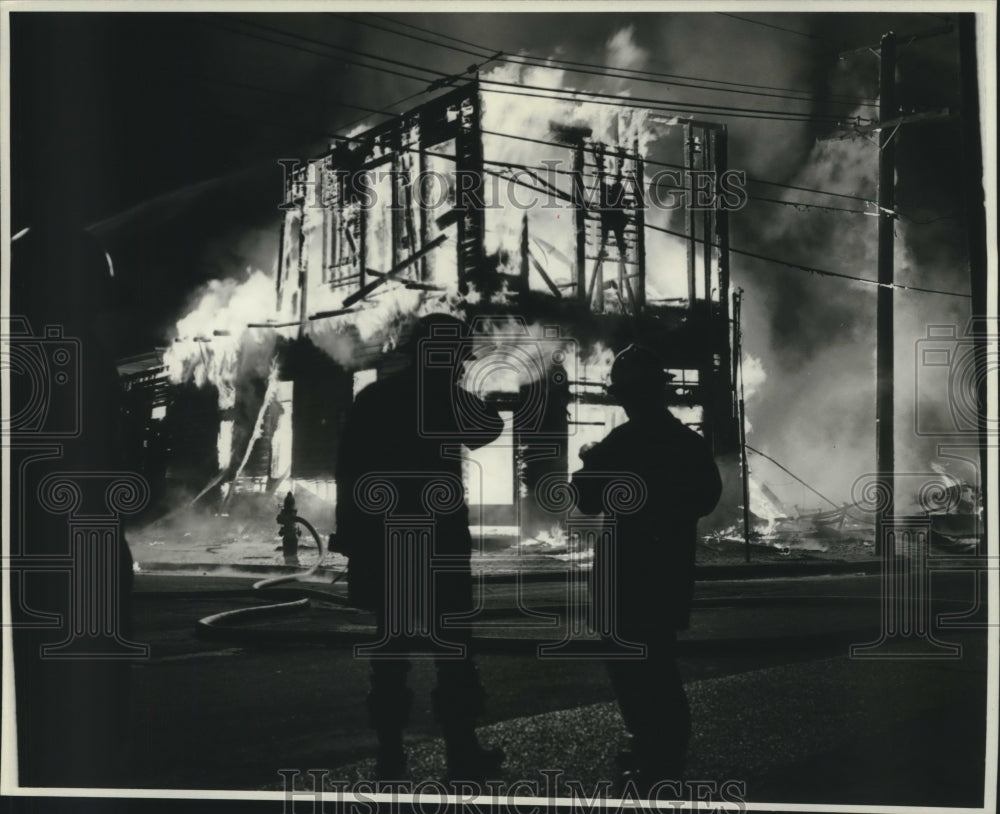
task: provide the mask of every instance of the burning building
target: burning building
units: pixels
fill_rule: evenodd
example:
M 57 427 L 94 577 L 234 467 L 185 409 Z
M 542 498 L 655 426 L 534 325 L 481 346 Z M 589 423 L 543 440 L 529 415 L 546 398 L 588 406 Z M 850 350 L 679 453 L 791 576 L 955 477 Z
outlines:
M 717 456 L 732 452 L 740 444 L 735 406 L 728 259 L 728 212 L 713 202 L 726 168 L 726 129 L 710 123 L 683 122 L 682 188 L 693 178 L 709 179 L 710 206 L 696 195 L 678 197 L 687 266 L 673 268 L 647 251 L 647 211 L 652 190 L 641 150 L 649 123 L 641 111 L 591 119 L 582 110 L 524 133 L 506 129 L 502 103 L 485 105 L 474 81 L 366 131 L 342 138 L 326 153 L 309 161 L 283 161 L 286 184 L 276 277 L 265 294 L 261 275 L 254 276 L 258 313 L 263 296 L 274 302 L 272 312 L 250 319 L 237 307 L 212 336 L 186 336 L 166 352 L 172 380 L 213 384 L 219 412 L 217 481 L 228 491 L 245 489 L 251 481 L 264 490 L 283 489 L 289 481 L 331 504 L 335 499 L 334 473 L 342 428 L 356 393 L 373 379 L 389 374 L 402 361 L 394 352 L 417 317 L 440 311 L 457 314 L 471 322 L 477 358 L 467 384 L 501 411 L 507 429 L 497 441 L 466 456 L 469 505 L 480 524 L 537 532 L 558 522 L 539 505 L 532 490 L 542 476 L 577 469 L 580 446 L 599 439 L 625 418 L 603 389 L 614 352 L 635 341 L 657 350 L 671 375 L 666 404 L 709 439 Z M 664 296 L 647 279 L 650 266 L 669 278 L 675 297 Z
M 544 524 L 531 489 L 542 474 L 576 468 L 579 446 L 602 436 L 623 418 L 602 388 L 614 351 L 635 340 L 657 349 L 674 377 L 668 402 L 710 439 L 718 454 L 732 450 L 738 442 L 733 406 L 726 210 L 690 205 L 684 213 L 687 248 L 687 297 L 653 300 L 646 286 L 645 175 L 638 131 L 607 144 L 584 124 L 551 124 L 546 140 L 487 128 L 478 87 L 472 82 L 372 129 L 341 141 L 319 159 L 289 167 L 273 326 L 290 337 L 283 377 L 291 381 L 291 477 L 310 480 L 332 477 L 339 433 L 353 393 L 373 378 L 390 372 L 395 360 L 391 351 L 408 325 L 423 312 L 453 311 L 472 321 L 481 361 L 469 374 L 477 393 L 498 405 L 508 425 L 504 437 L 470 456 L 490 477 L 469 485 L 470 501 L 488 525 Z M 685 124 L 685 166 L 720 178 L 725 168 L 725 128 L 707 124 Z M 504 139 L 529 145 L 511 162 Z

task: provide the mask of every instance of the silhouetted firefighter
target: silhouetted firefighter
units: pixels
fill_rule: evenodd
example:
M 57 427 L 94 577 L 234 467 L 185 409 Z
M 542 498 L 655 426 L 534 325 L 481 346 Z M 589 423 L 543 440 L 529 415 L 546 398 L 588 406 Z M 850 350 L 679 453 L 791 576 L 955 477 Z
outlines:
M 406 686 L 411 656 L 434 653 L 438 681 L 432 698 L 435 716 L 443 728 L 450 779 L 482 780 L 501 765 L 504 753 L 479 746 L 474 724 L 485 708 L 485 694 L 469 651 L 471 629 L 442 625 L 444 616 L 473 611 L 470 563 L 471 541 L 464 491 L 460 445 L 475 449 L 498 438 L 504 426 L 496 410 L 459 386 L 465 363 L 472 360 L 467 325 L 448 315 L 433 315 L 419 320 L 405 349 L 410 363 L 404 370 L 372 384 L 359 393 L 346 425 L 336 471 L 338 495 L 336 548 L 349 555 L 349 596 L 352 604 L 376 612 L 378 641 L 360 649 L 371 658 L 371 688 L 368 698 L 369 717 L 378 737 L 377 775 L 381 780 L 403 777 L 407 764 L 402 737 L 412 704 L 412 691 Z
M 721 480 L 706 440 L 675 418 L 664 406 L 663 389 L 669 378 L 655 353 L 632 344 L 616 356 L 611 371 L 610 393 L 624 408 L 630 420 L 581 453 L 583 468 L 572 476 L 580 510 L 591 515 L 606 509 L 604 490 L 618 472 L 638 477 L 644 485 L 644 496 L 635 512 L 605 516 L 605 525 L 614 524 L 614 551 L 610 557 L 595 556 L 595 563 L 608 562 L 609 573 L 592 574 L 592 593 L 595 597 L 604 579 L 615 580 L 615 634 L 622 640 L 645 645 L 645 658 L 609 658 L 607 666 L 624 721 L 632 737 L 632 749 L 619 755 L 625 775 L 646 790 L 659 779 L 681 779 L 691 730 L 690 711 L 676 662 L 676 631 L 688 627 L 693 590 L 697 520 L 713 510 L 721 494 Z
M 8 437 L 16 480 L 12 485 L 12 565 L 17 570 L 22 557 L 33 564 L 15 572 L 12 582 L 14 669 L 16 692 L 18 780 L 25 786 L 112 787 L 125 782 L 129 755 L 130 666 L 126 659 L 143 650 L 124 641 L 130 635 L 133 562 L 124 536 L 110 534 L 108 508 L 113 508 L 115 481 L 136 497 L 142 490 L 133 475 L 123 472 L 118 380 L 114 359 L 115 291 L 108 258 L 96 241 L 60 209 L 42 206 L 30 230 L 12 245 L 11 414 Z M 33 329 L 32 335 L 16 335 L 15 322 L 26 319 L 20 327 Z M 88 537 L 77 533 L 87 523 L 96 530 Z M 63 567 L 33 570 L 46 561 Z M 109 537 L 97 537 L 104 521 Z

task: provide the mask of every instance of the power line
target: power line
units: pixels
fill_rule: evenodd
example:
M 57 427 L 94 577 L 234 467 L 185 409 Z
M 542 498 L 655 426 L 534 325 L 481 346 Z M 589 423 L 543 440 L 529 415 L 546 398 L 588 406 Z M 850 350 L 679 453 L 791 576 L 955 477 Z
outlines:
M 745 447 L 748 451 L 752 452 L 762 457 L 776 465 L 780 469 L 821 498 L 833 506 L 838 509 L 845 508 L 839 505 L 824 495 L 772 457 L 754 448 L 747 444 Z
M 288 90 L 266 87 L 233 80 L 226 80 L 215 77 L 199 77 L 199 81 L 240 88 L 277 95 L 306 99 L 314 99 L 310 95 Z M 748 200 L 766 203 L 793 207 L 801 211 L 809 209 L 866 215 L 875 215 L 875 213 L 852 209 L 794 201 L 789 201 L 748 195 Z M 574 171 L 562 170 L 547 166 L 543 167 L 494 161 L 486 163 L 537 172 L 553 172 L 564 175 L 575 175 Z M 375 114 L 391 115 L 388 111 L 362 106 L 336 99 L 338 105 Z M 484 130 L 484 134 L 494 135 L 539 143 L 554 146 L 565 146 L 558 143 Z M 646 163 L 680 169 L 684 169 L 679 165 L 647 159 Z M 919 224 L 928 224 L 953 216 L 946 216 L 924 221 L 919 221 L 904 215 L 906 219 Z M 665 184 L 662 179 L 657 179 L 656 185 L 676 189 L 685 189 L 681 186 Z M 415 96 L 422 95 L 422 90 L 389 106 L 393 107 Z M 354 140 L 338 134 L 326 134 L 331 138 Z M 363 121 L 365 117 L 361 117 L 358 121 Z M 592 179 L 596 176 L 585 176 Z
M 359 24 L 399 36 L 439 47 L 446 48 L 461 53 L 481 58 L 485 54 L 478 52 L 489 50 L 484 47 L 466 43 L 477 50 L 450 45 L 434 41 L 429 38 L 397 31 L 388 27 L 379 25 L 368 20 L 359 19 L 340 13 L 329 13 L 329 16 L 341 18 L 355 24 Z M 426 30 L 404 23 L 396 23 L 420 31 Z M 376 14 L 366 14 L 365 16 L 386 19 Z M 435 32 L 428 32 L 441 37 L 446 37 Z M 465 41 L 455 40 L 459 42 Z
M 438 76 L 440 80 L 457 79 L 463 75 L 480 69 L 485 63 L 470 66 L 464 71 L 451 74 L 412 63 L 394 59 L 380 55 L 310 37 L 283 29 L 241 19 L 241 23 L 291 38 L 300 40 L 324 47 L 342 51 L 366 58 L 380 61 L 414 70 L 418 70 Z M 499 57 L 499 53 L 479 57 L 487 62 Z
M 483 93 L 494 93 L 504 96 L 518 96 L 528 99 L 547 99 L 554 102 L 564 102 L 574 104 L 588 104 L 622 108 L 630 110 L 651 110 L 661 113 L 682 114 L 703 114 L 705 110 L 691 110 L 680 104 L 672 105 L 668 102 L 659 103 L 655 105 L 638 105 L 625 101 L 626 97 L 608 95 L 608 98 L 601 98 L 590 91 L 577 91 L 518 84 L 513 82 L 498 82 L 492 79 L 479 79 L 480 85 L 489 84 L 512 88 L 537 88 L 544 93 L 533 93 L 528 90 L 500 90 L 496 88 L 481 88 Z M 794 122 L 806 123 L 815 120 L 810 118 L 794 114 L 774 115 L 765 115 L 746 113 L 727 113 L 714 110 L 710 112 L 717 116 L 740 119 L 760 119 L 765 121 Z M 595 98 L 577 98 L 567 95 L 573 93 L 585 95 Z
M 754 178 L 747 176 L 747 181 L 754 183 L 763 184 L 796 190 L 860 201 L 873 206 L 875 202 L 863 197 L 844 193 L 835 192 L 762 179 Z M 542 145 L 561 147 L 569 149 L 570 145 L 548 140 L 539 139 L 498 131 L 484 129 L 480 131 L 485 135 L 489 135 L 534 143 Z M 643 158 L 644 164 L 652 166 L 658 166 L 673 169 L 684 169 L 683 165 Z
M 556 88 L 522 83 L 508 82 L 480 77 L 480 85 L 491 85 L 515 90 L 504 91 L 486 88 L 487 92 L 578 103 L 582 102 L 635 109 L 647 109 L 670 113 L 711 113 L 718 116 L 796 122 L 822 122 L 841 125 L 847 122 L 869 123 L 873 120 L 861 116 L 841 117 L 823 114 L 813 114 L 757 108 L 749 108 L 689 102 L 676 102 L 648 97 L 624 97 L 604 92 Z
M 404 103 L 431 92 L 426 88 L 420 90 L 403 97 L 388 105 L 384 109 L 374 112 L 381 115 L 392 116 L 400 115 L 396 112 L 390 111 L 390 108 L 395 108 Z M 368 116 L 362 116 L 342 126 L 342 129 L 349 129 L 366 120 Z
M 419 31 L 427 34 L 431 34 L 440 38 L 483 50 L 489 50 L 484 46 L 477 45 L 466 40 L 420 27 L 409 23 L 382 15 L 373 13 L 368 16 L 384 20 L 409 29 Z
M 679 103 L 648 97 L 623 97 L 603 92 L 551 88 L 543 86 L 481 78 L 479 83 L 517 89 L 509 92 L 516 95 L 579 102 L 578 96 L 584 96 L 590 103 L 633 108 L 646 104 L 664 112 L 696 112 L 711 111 L 717 115 L 790 121 L 821 121 L 841 123 L 842 119 L 836 116 L 820 115 L 756 108 L 744 108 L 693 102 Z M 457 79 L 463 74 L 453 74 L 343 46 L 333 44 L 297 33 L 240 19 L 241 24 L 312 44 L 428 74 L 438 79 Z M 413 80 L 424 81 L 428 80 L 392 69 L 359 62 L 250 32 L 215 23 L 208 23 L 224 30 L 323 57 Z M 859 124 L 870 120 L 862 117 L 852 117 Z M 542 92 L 547 95 L 527 93 L 522 89 Z
M 316 97 L 305 93 L 284 89 L 274 88 L 233 80 L 211 76 L 198 76 L 198 81 L 205 83 L 213 84 L 271 94 L 286 97 L 291 97 L 305 100 L 316 101 Z M 329 99 L 339 106 L 375 114 L 388 114 L 385 110 L 377 109 L 346 102 L 338 98 Z
M 525 171 L 533 176 L 535 180 L 546 185 L 542 191 L 550 191 L 567 202 L 572 199 L 563 192 L 540 178 L 537 174 L 552 173 L 567 176 L 577 176 L 575 171 L 558 169 L 550 166 L 540 166 L 492 160 L 484 160 L 485 165 Z M 747 195 L 747 201 L 789 206 L 799 211 L 815 210 L 869 216 L 877 216 L 875 212 L 802 202 Z M 212 77 L 199 77 L 199 81 L 214 83 L 280 95 L 290 95 L 300 98 L 312 98 L 308 95 Z M 896 215 L 915 224 L 926 225 L 954 218 L 954 213 L 921 221 L 896 209 Z M 233 114 L 227 114 L 243 120 L 293 129 L 291 125 L 269 119 Z M 665 183 L 664 179 L 656 179 L 654 184 L 679 191 L 687 188 L 682 185 Z M 334 133 L 327 133 L 328 137 L 340 140 L 363 142 L 362 137 L 349 137 Z M 386 112 L 338 101 L 339 105 L 380 114 Z M 454 160 L 457 156 L 429 151 L 430 156 Z M 518 179 L 490 171 L 493 176 L 518 184 Z M 509 138 L 522 138 L 542 144 L 552 144 L 558 147 L 557 143 L 509 135 Z M 582 174 L 587 180 L 597 180 L 598 176 L 591 174 Z M 491 131 L 483 131 L 491 135 L 508 135 Z M 411 97 L 405 97 L 391 106 L 401 103 Z M 538 187 L 522 184 L 528 188 L 538 190 Z M 412 149 L 408 152 L 418 152 Z
M 747 199 L 751 201 L 789 206 L 801 211 L 816 210 L 863 215 L 873 217 L 878 216 L 878 211 L 869 211 L 858 209 L 853 209 L 793 201 L 777 199 L 748 195 Z M 916 225 L 928 225 L 942 221 L 956 218 L 954 213 L 926 219 L 919 219 L 905 213 L 898 206 L 889 213 Z
M 803 202 L 769 198 L 761 196 L 748 195 L 747 199 L 751 201 L 792 207 L 800 211 L 815 210 L 875 216 L 876 212 Z M 312 96 L 294 91 L 271 88 L 233 80 L 226 80 L 215 77 L 198 77 L 199 81 L 278 95 L 313 100 Z M 564 175 L 575 175 L 574 171 L 562 170 L 547 166 L 543 167 L 493 161 L 489 163 L 538 172 L 553 172 Z M 558 143 L 486 130 L 482 130 L 484 134 L 499 136 L 553 146 L 567 146 Z M 376 109 L 334 99 L 339 106 L 381 115 L 396 115 L 385 109 Z M 943 220 L 954 218 L 954 214 L 923 220 L 901 213 L 898 209 L 895 214 L 915 224 L 926 225 Z M 874 206 L 872 201 L 859 197 L 802 187 L 793 187 L 800 190 L 830 195 L 844 195 Z M 647 164 L 678 169 L 684 169 L 681 165 L 645 159 Z M 393 103 L 386 107 L 394 107 L 419 95 L 423 95 L 426 91 L 419 91 Z M 664 184 L 663 179 L 656 179 L 656 185 L 674 189 L 685 189 L 679 185 Z M 355 140 L 336 133 L 327 133 L 328 137 L 343 140 Z M 368 117 L 363 116 L 343 126 L 350 127 Z M 778 182 L 763 181 L 759 179 L 747 179 L 755 183 L 777 184 Z M 269 120 L 265 123 L 279 124 Z M 585 176 L 591 179 L 595 176 Z
M 615 73 L 611 74 L 614 78 L 630 79 L 644 81 L 642 77 L 655 77 L 658 83 L 663 84 L 697 88 L 713 91 L 781 98 L 797 101 L 826 102 L 877 107 L 877 102 L 867 97 L 853 97 L 834 94 L 823 97 L 813 95 L 810 91 L 727 81 L 686 75 L 632 69 L 618 68 L 568 60 L 550 60 L 546 58 L 534 56 L 523 56 L 521 60 L 515 59 L 514 63 L 531 67 L 555 68 L 575 72 L 571 66 L 578 66 L 594 68 L 604 68 Z M 684 85 L 676 80 L 726 85 L 726 88 L 717 88 L 706 85 Z M 739 88 L 754 88 L 759 90 L 739 90 Z M 535 60 L 539 64 L 523 60 Z M 775 93 L 767 93 L 763 91 L 775 91 Z M 795 96 L 787 94 L 800 94 Z
M 485 169 L 484 173 L 491 176 L 532 190 L 538 192 L 552 194 L 559 198 L 565 202 L 570 202 L 572 199 L 570 195 L 559 189 L 548 185 L 542 188 L 526 182 L 516 177 L 505 175 L 501 172 Z
M 871 212 L 863 210 L 794 201 L 791 201 L 758 196 L 752 196 L 748 194 L 747 199 L 751 201 L 776 205 L 782 205 L 794 208 L 799 211 L 803 211 L 813 210 L 871 216 L 876 216 L 878 212 Z
M 361 62 L 330 53 L 320 51 L 283 40 L 279 40 L 259 34 L 224 25 L 208 20 L 198 20 L 204 25 L 211 26 L 230 33 L 288 48 L 345 64 L 369 69 L 392 75 L 410 81 L 429 82 L 428 78 L 405 73 L 393 69 Z M 417 68 L 436 76 L 445 74 L 427 69 Z
M 877 213 L 839 207 L 747 195 L 747 199 L 751 201 L 792 207 L 800 211 L 816 210 L 873 216 Z M 278 95 L 306 99 L 314 98 L 307 94 L 255 85 L 233 80 L 225 80 L 215 77 L 199 77 L 199 81 Z M 554 173 L 567 176 L 576 176 L 577 172 L 570 170 L 563 170 L 550 166 L 537 166 L 491 160 L 485 160 L 486 164 L 521 170 L 532 173 Z M 344 102 L 338 99 L 336 103 L 341 106 L 377 114 L 385 114 L 385 111 Z M 252 118 L 235 114 L 240 119 L 257 121 L 293 129 L 290 125 L 261 118 Z M 953 215 L 920 221 L 900 213 L 902 217 L 915 223 L 923 225 L 954 217 Z M 656 179 L 654 184 L 671 189 L 682 190 L 687 189 L 683 185 L 667 184 L 664 179 Z M 328 138 L 351 141 L 362 141 L 361 137 L 349 137 L 334 133 L 327 133 Z M 431 152 L 432 156 L 454 159 L 456 156 Z M 582 174 L 587 180 L 596 180 L 598 176 L 591 174 Z M 539 143 L 559 146 L 554 142 L 547 142 L 531 139 Z M 482 131 L 492 135 L 505 135 L 492 131 Z M 411 97 L 405 97 L 392 107 Z M 680 165 L 668 165 L 681 169 Z M 363 121 L 366 116 L 355 121 Z M 511 138 L 520 138 L 512 135 Z
M 784 93 L 743 89 L 754 86 L 738 83 L 725 83 L 736 87 L 712 87 L 704 82 L 718 82 L 718 80 L 702 80 L 695 77 L 640 71 L 599 64 L 564 60 L 554 60 L 526 54 L 508 55 L 497 56 L 497 60 L 508 64 L 620 79 L 626 79 L 651 84 L 689 88 L 700 90 L 775 98 L 805 103 L 816 102 L 849 105 L 878 106 L 875 101 L 854 97 L 818 97 L 811 95 L 790 95 L 790 93 L 808 94 L 808 91 L 792 91 Z M 331 15 L 387 33 L 481 58 L 486 55 L 470 49 L 435 41 L 426 37 L 395 30 L 366 19 L 360 19 L 337 13 Z M 690 80 L 696 80 L 701 84 L 695 84 Z
M 382 109 L 378 109 L 360 105 L 335 98 L 331 99 L 337 106 L 365 112 L 363 116 L 338 126 L 343 129 L 348 129 L 367 119 L 370 114 L 393 116 L 398 115 L 389 109 L 411 100 L 428 92 L 425 88 L 393 102 Z M 214 84 L 282 96 L 289 96 L 306 100 L 315 101 L 314 96 L 289 90 L 268 87 L 232 80 L 223 79 L 216 77 L 198 76 L 197 81 L 204 83 Z M 251 121 L 293 131 L 301 129 L 287 122 L 276 119 L 250 116 L 240 113 L 221 111 L 217 108 L 204 108 L 216 114 L 247 121 Z M 341 140 L 355 140 L 338 133 L 323 132 L 324 137 Z
M 529 65 L 533 63 L 524 60 L 533 60 L 543 63 L 534 67 L 575 66 L 611 70 L 621 74 L 653 77 L 658 79 L 699 81 L 739 88 L 749 88 L 799 94 L 811 95 L 811 91 L 777 86 L 737 82 L 678 74 L 631 69 L 563 59 L 542 57 L 527 54 L 507 55 L 504 60 L 516 64 Z M 366 14 L 365 16 L 380 19 L 408 29 L 437 37 L 482 51 L 489 51 L 493 49 L 459 38 L 433 31 L 379 14 Z M 839 100 L 872 106 L 877 106 L 877 101 L 872 98 L 831 95 L 828 100 Z M 465 53 L 483 56 L 474 52 L 413 36 L 412 38 L 442 47 L 447 47 Z M 352 21 L 368 25 L 374 24 L 356 19 Z M 402 32 L 392 32 L 406 37 Z M 822 102 L 822 98 L 812 97 Z
M 898 283 L 888 284 L 881 283 L 876 280 L 849 275 L 839 272 L 821 269 L 766 256 L 745 250 L 730 247 L 729 251 L 732 253 L 824 276 L 828 276 L 860 282 L 877 287 L 889 288 L 922 293 L 928 293 L 961 298 L 971 298 L 971 294 L 915 286 Z
M 539 174 L 554 174 L 571 177 L 579 175 L 576 171 L 559 169 L 552 166 L 541 166 L 512 162 L 484 159 L 484 164 L 511 170 L 521 170 L 533 175 L 535 179 L 567 201 L 571 200 L 570 196 L 539 177 Z M 799 211 L 816 210 L 870 216 L 874 216 L 878 213 L 861 210 L 802 202 L 752 196 L 747 195 L 747 199 L 752 201 L 793 207 Z M 677 190 L 688 189 L 683 185 L 666 183 L 664 179 L 655 179 L 655 185 Z M 427 152 L 428 156 L 453 160 L 457 157 L 451 153 Z M 600 176 L 592 173 L 579 173 L 580 177 L 592 181 L 598 180 Z M 331 137 L 354 141 L 362 141 L 360 137 L 350 138 L 334 135 Z M 412 148 L 403 148 L 405 152 L 418 153 L 419 151 Z M 512 183 L 517 181 L 513 178 L 508 178 Z M 484 131 L 492 134 L 494 131 Z
M 726 17 L 740 21 L 796 35 L 817 41 L 829 43 L 832 51 L 842 48 L 843 46 L 821 36 L 776 25 L 730 13 L 716 12 L 719 16 Z
M 705 111 L 685 109 L 681 104 L 672 105 L 666 102 L 655 105 L 645 105 L 641 106 L 625 101 L 625 97 L 612 96 L 608 99 L 596 98 L 582 99 L 564 95 L 550 95 L 576 93 L 585 94 L 589 92 L 545 88 L 537 86 L 530 86 L 514 83 L 499 82 L 480 78 L 480 84 L 496 84 L 501 86 L 514 88 L 537 87 L 546 93 L 535 93 L 522 90 L 504 90 L 492 88 L 482 88 L 483 93 L 490 93 L 548 100 L 579 104 L 583 103 L 631 109 L 631 110 L 644 109 L 665 113 L 682 114 L 686 113 L 695 114 L 704 113 Z M 729 113 L 712 111 L 716 116 L 787 122 L 807 123 L 815 119 L 794 114 L 774 115 L 765 115 L 741 113 Z M 610 101 L 615 98 L 620 101 Z
M 368 59 L 372 59 L 413 70 L 420 71 L 436 77 L 448 77 L 449 74 L 437 70 L 331 43 L 294 32 L 238 18 L 238 22 L 242 25 L 262 30 L 285 37 L 329 49 L 341 51 Z M 326 58 L 381 71 L 413 80 L 424 81 L 428 80 L 388 69 L 348 60 L 340 56 L 301 47 L 283 40 L 277 40 L 214 22 L 205 23 L 227 31 L 262 40 Z
M 799 191 L 815 193 L 852 200 L 861 201 L 870 205 L 875 205 L 875 202 L 867 198 L 847 193 L 834 192 L 827 190 L 823 190 L 802 186 L 756 178 L 752 178 L 748 176 L 747 180 L 751 183 L 761 184 Z
M 390 74 L 412 81 L 429 82 L 427 78 L 418 77 L 390 69 L 351 60 L 335 55 L 296 45 L 290 42 L 275 39 L 202 19 L 203 24 L 210 25 L 233 34 L 255 39 L 332 60 Z M 338 100 L 339 105 L 377 115 L 394 116 L 399 114 L 390 109 L 430 92 L 429 86 L 401 98 L 381 109 L 371 108 Z M 440 78 L 460 78 L 461 74 L 452 75 L 415 66 L 418 69 Z M 354 126 L 365 120 L 368 116 L 363 116 L 341 126 L 346 129 Z M 278 29 L 272 29 L 293 38 L 303 39 L 302 37 L 288 32 L 282 32 Z M 324 43 L 325 47 L 337 48 L 340 46 L 332 46 Z M 270 28 L 251 23 L 244 23 L 261 27 Z
M 970 298 L 971 295 L 962 293 L 896 283 L 886 284 L 870 279 L 783 260 L 730 246 L 728 252 L 735 254 L 819 275 L 859 282 L 878 287 L 889 287 L 899 290 L 964 298 Z M 527 183 L 516 177 L 509 176 L 484 168 L 483 173 L 537 191 L 551 193 L 565 201 L 571 201 L 571 196 L 535 177 L 536 180 L 546 185 L 542 188 Z M 488 165 L 511 169 L 546 171 L 550 168 L 535 168 L 525 165 L 508 162 L 486 161 Z M 689 235 L 651 224 L 647 221 L 645 226 L 656 231 L 684 239 L 691 239 Z M 435 153 L 429 153 L 437 157 L 455 160 L 455 155 Z M 722 248 L 717 244 L 711 243 L 714 248 Z M 416 152 L 411 147 L 410 152 Z
M 930 225 L 942 221 L 955 219 L 956 215 L 952 213 L 931 218 L 923 219 L 919 219 L 901 212 L 897 205 L 896 210 L 902 218 L 916 225 Z
M 369 58 L 382 59 L 387 62 L 447 78 L 456 78 L 461 75 L 450 75 L 443 72 L 425 68 L 401 61 L 381 57 L 353 49 L 347 49 L 297 34 L 242 20 L 244 24 L 260 28 L 293 38 L 315 43 L 331 48 L 345 50 Z M 768 184 L 801 191 L 828 195 L 862 201 L 871 204 L 869 200 L 862 197 L 760 179 L 747 179 L 754 183 Z M 263 40 L 274 44 L 292 48 L 329 59 L 342 59 L 332 55 L 297 46 L 292 43 L 276 40 L 225 26 L 216 26 L 233 33 Z M 753 200 L 770 203 L 805 208 L 822 209 L 852 213 L 869 214 L 853 210 L 795 202 L 790 202 L 756 196 L 751 196 Z M 292 95 L 307 99 L 307 95 L 225 80 L 216 79 L 211 81 L 243 87 L 259 91 Z M 378 115 L 396 115 L 388 110 L 371 108 L 339 100 L 336 102 L 342 106 Z M 375 70 L 379 70 L 410 79 L 416 78 L 395 71 L 348 60 L 342 60 L 349 63 Z M 427 90 L 421 90 L 394 103 L 389 107 L 395 107 L 404 102 L 423 94 Z M 608 94 L 595 94 L 588 92 L 566 91 L 572 93 L 583 93 L 613 99 L 618 103 L 619 97 Z M 678 165 L 646 160 L 649 164 L 665 166 L 670 168 L 683 169 Z M 518 87 L 512 83 L 502 83 L 491 80 L 480 80 L 495 84 Z M 344 126 L 349 127 L 358 122 L 362 121 L 367 117 L 362 117 Z M 562 146 L 555 142 L 545 142 L 538 140 L 532 140 L 556 146 Z M 492 133 L 490 134 L 520 138 L 510 134 Z M 625 102 L 619 102 L 623 106 L 633 107 Z M 534 89 L 539 86 L 523 86 Z M 497 93 L 503 93 L 503 91 L 487 91 Z M 705 107 L 720 107 L 716 106 L 699 105 Z M 552 89 L 538 88 L 545 91 Z M 557 97 L 540 97 L 544 98 L 559 98 Z M 559 101 L 569 101 L 564 98 Z
M 964 298 L 970 298 L 971 295 L 962 293 L 896 283 L 886 284 L 871 279 L 783 260 L 730 246 L 728 250 L 731 253 L 790 268 L 824 276 L 906 291 Z M 483 167 L 484 174 L 536 191 L 555 195 L 565 201 L 569 201 L 573 198 L 568 194 L 534 176 L 534 180 L 544 184 L 542 188 L 526 182 L 519 178 Z M 551 168 L 535 168 L 525 165 L 508 162 L 486 161 L 487 165 L 496 166 L 506 169 L 520 169 L 529 172 L 547 170 Z M 689 241 L 690 236 L 670 229 L 652 224 L 647 221 L 644 227 Z M 436 152 L 428 154 L 441 158 L 455 160 L 456 156 Z M 721 248 L 719 244 L 711 243 L 714 248 Z M 408 152 L 419 152 L 410 147 Z
M 879 287 L 885 287 L 914 292 L 927 293 L 964 298 L 971 298 L 970 294 L 907 285 L 899 283 L 886 284 L 870 279 L 783 260 L 740 249 L 730 246 L 728 252 L 819 275 L 849 280 Z M 646 227 L 669 235 L 689 240 L 691 236 L 646 222 Z M 711 243 L 714 248 L 722 248 L 717 244 Z

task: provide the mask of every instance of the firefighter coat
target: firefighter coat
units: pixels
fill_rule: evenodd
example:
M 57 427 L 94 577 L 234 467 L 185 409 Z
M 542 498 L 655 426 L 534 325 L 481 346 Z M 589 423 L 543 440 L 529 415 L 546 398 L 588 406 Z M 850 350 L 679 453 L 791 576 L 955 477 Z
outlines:
M 707 441 L 664 409 L 653 416 L 633 419 L 611 431 L 604 439 L 580 455 L 584 465 L 573 477 L 578 509 L 586 514 L 604 513 L 604 535 L 598 544 L 613 546 L 612 557 L 596 556 L 592 586 L 608 579 L 614 583 L 615 615 L 620 631 L 633 638 L 647 639 L 658 631 L 673 631 L 688 627 L 694 580 L 695 550 L 698 518 L 712 511 L 721 495 L 721 479 Z
M 372 383 L 358 394 L 345 426 L 336 468 L 338 547 L 349 556 L 349 598 L 354 606 L 378 611 L 385 599 L 386 553 L 390 538 L 411 533 L 413 541 L 430 538 L 430 552 L 435 564 L 432 588 L 437 614 L 472 609 L 470 569 L 471 540 L 462 473 L 462 446 L 475 449 L 498 438 L 504 426 L 497 412 L 476 396 L 460 388 L 451 372 L 410 369 Z

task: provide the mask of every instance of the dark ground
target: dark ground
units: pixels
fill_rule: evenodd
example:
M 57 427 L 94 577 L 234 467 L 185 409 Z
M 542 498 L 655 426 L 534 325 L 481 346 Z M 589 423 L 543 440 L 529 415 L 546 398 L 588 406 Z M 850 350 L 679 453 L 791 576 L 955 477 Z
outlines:
M 847 656 L 848 645 L 875 639 L 879 629 L 878 576 L 699 582 L 696 608 L 680 661 L 696 721 L 688 776 L 744 782 L 749 801 L 875 805 L 981 805 L 984 770 L 986 649 L 983 631 L 941 631 L 941 638 L 964 645 L 959 659 L 854 659 Z M 262 600 L 205 592 L 248 587 L 250 580 L 146 575 L 136 579 L 136 638 L 152 645 L 151 659 L 133 665 L 133 764 L 123 785 L 133 788 L 283 790 L 280 770 L 329 770 L 328 781 L 370 778 L 375 741 L 366 721 L 367 666 L 331 635 L 364 628 L 366 619 L 335 604 L 317 603 L 302 616 L 262 621 L 208 640 L 195 636 L 194 621 L 219 611 L 260 604 Z M 613 756 L 625 737 L 602 665 L 597 660 L 541 660 L 522 640 L 553 633 L 513 628 L 513 583 L 488 584 L 487 608 L 495 609 L 485 648 L 478 660 L 490 698 L 481 738 L 504 746 L 508 756 L 504 780 L 540 779 L 540 768 L 558 769 L 590 790 L 600 778 L 614 778 Z M 419 662 L 410 680 L 417 697 L 408 737 L 414 781 L 444 776 L 443 750 L 429 709 L 433 667 Z M 935 581 L 936 611 L 966 608 L 971 585 L 957 575 Z M 553 609 L 565 600 L 565 585 L 543 581 L 526 586 L 525 604 Z M 279 631 L 275 641 L 254 640 L 264 630 Z

